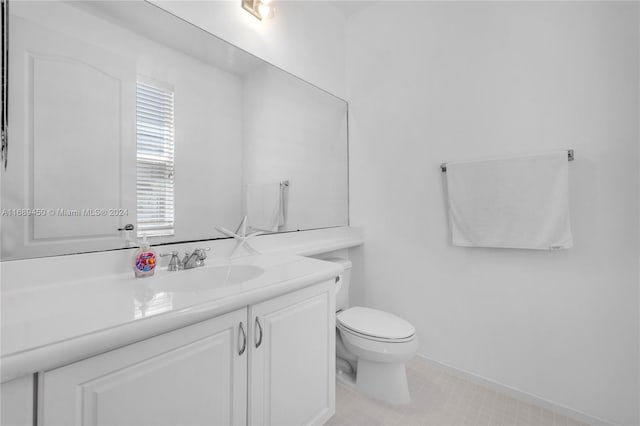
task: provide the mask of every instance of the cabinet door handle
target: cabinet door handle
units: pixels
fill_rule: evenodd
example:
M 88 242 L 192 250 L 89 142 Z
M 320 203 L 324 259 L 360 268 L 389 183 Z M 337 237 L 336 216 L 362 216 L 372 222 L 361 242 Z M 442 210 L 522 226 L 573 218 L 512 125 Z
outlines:
M 259 337 L 256 343 L 255 338 L 254 336 L 254 340 L 255 346 L 257 348 L 261 345 L 263 338 L 263 331 L 258 317 L 256 317 L 255 320 L 255 325 L 257 326 L 259 333 Z M 257 335 L 257 333 L 253 333 L 256 335 Z M 254 330 L 255 332 L 255 328 L 254 326 Z
M 239 350 L 239 356 L 240 356 L 245 352 L 247 344 L 246 334 L 242 322 L 240 322 L 239 327 L 239 335 L 241 332 L 242 336 L 242 346 Z

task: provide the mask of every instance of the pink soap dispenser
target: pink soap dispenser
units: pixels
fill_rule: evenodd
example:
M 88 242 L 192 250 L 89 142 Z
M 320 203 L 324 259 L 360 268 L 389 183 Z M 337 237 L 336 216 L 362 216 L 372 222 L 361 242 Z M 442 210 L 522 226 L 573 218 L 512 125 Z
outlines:
M 138 249 L 134 251 L 132 258 L 132 265 L 136 278 L 149 277 L 154 274 L 157 261 L 157 256 L 155 250 L 151 249 L 146 236 L 147 235 L 143 235 L 143 239 Z

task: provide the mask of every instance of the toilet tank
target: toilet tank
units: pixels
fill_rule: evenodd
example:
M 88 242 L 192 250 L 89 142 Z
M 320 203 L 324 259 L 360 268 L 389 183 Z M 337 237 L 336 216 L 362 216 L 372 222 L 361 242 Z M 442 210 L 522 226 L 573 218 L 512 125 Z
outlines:
M 336 284 L 336 312 L 345 309 L 349 307 L 349 296 L 350 278 L 352 263 L 350 260 L 341 258 L 329 258 L 321 260 L 337 263 L 343 266 L 344 270 L 343 274 L 340 275 Z

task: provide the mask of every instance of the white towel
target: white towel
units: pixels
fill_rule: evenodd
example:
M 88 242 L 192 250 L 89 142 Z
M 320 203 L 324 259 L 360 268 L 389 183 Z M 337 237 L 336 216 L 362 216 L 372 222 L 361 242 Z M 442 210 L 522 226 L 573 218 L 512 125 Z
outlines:
M 278 231 L 279 226 L 284 225 L 284 204 L 283 189 L 280 182 L 257 184 L 251 184 L 247 185 L 246 194 L 246 203 L 248 220 L 248 224 L 252 229 L 271 232 Z
M 572 247 L 573 243 L 569 217 L 568 186 L 568 164 L 567 151 L 554 152 L 528 156 L 464 162 L 451 162 L 446 165 L 450 225 L 454 245 L 472 247 L 496 247 L 530 249 L 566 249 Z

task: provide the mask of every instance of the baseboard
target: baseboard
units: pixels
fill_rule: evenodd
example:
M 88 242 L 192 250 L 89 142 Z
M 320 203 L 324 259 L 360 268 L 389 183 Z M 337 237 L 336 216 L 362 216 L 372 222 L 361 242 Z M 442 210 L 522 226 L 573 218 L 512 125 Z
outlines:
M 427 362 L 440 368 L 457 377 L 483 386 L 514 398 L 555 412 L 593 426 L 617 426 L 616 424 L 590 415 L 520 390 L 457 368 L 442 363 L 429 358 L 420 354 L 416 355 Z

